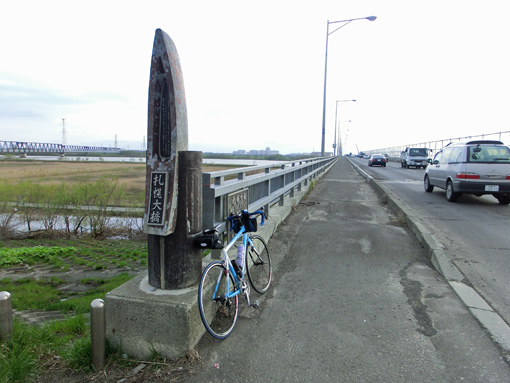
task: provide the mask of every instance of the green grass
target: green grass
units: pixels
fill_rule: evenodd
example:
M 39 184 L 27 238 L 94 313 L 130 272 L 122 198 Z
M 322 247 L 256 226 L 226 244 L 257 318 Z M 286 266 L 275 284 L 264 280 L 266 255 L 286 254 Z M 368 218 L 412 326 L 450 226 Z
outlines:
M 147 261 L 147 242 L 120 240 L 97 240 L 89 238 L 72 240 L 67 239 L 35 240 L 3 240 L 0 244 L 0 256 L 2 271 L 22 267 L 23 272 L 28 267 L 35 269 L 42 267 L 49 268 L 61 274 L 40 279 L 30 278 L 16 278 L 16 273 L 10 278 L 0 279 L 0 291 L 7 291 L 11 293 L 13 309 L 19 310 L 60 311 L 68 316 L 68 320 L 48 322 L 42 326 L 30 326 L 15 318 L 13 338 L 0 340 L 0 383 L 15 382 L 34 382 L 38 374 L 45 370 L 46 362 L 56 363 L 63 369 L 71 369 L 75 371 L 92 371 L 90 356 L 91 351 L 89 326 L 84 316 L 90 312 L 90 304 L 96 298 L 104 299 L 107 292 L 126 282 L 134 276 L 135 272 L 127 273 L 124 268 L 133 269 L 144 269 Z M 72 267 L 88 270 L 119 270 L 108 278 L 84 278 L 73 282 L 85 287 L 79 292 L 65 291 L 62 286 L 69 283 L 66 278 L 65 270 Z M 114 358 L 118 358 L 113 350 L 107 349 L 107 356 Z
M 58 238 L 60 239 L 43 239 L 3 240 L 0 244 L 0 267 L 5 268 L 14 267 L 24 264 L 33 266 L 37 265 L 52 266 L 56 269 L 61 269 L 65 271 L 68 267 L 87 265 L 91 268 L 98 269 L 116 268 L 116 263 L 119 259 L 128 260 L 131 267 L 136 268 L 147 264 L 147 242 L 128 240 L 95 240 L 90 238 L 74 239 Z
M 36 310 L 47 309 L 48 305 L 61 299 L 61 294 L 56 288 L 58 284 L 54 281 L 38 281 L 31 279 L 21 279 L 14 281 L 8 278 L 0 280 L 0 291 L 9 291 L 12 298 L 13 308 L 19 310 L 27 310 L 32 309 Z
M 0 280 L 0 291 L 9 291 L 11 295 L 13 308 L 17 310 L 33 310 L 54 311 L 58 310 L 64 313 L 71 313 L 80 314 L 89 312 L 90 308 L 90 303 L 97 298 L 104 299 L 106 293 L 133 278 L 125 272 L 109 279 L 95 279 L 93 278 L 81 283 L 90 288 L 86 293 L 71 295 L 65 293 L 57 288 L 65 282 L 59 279 L 47 280 L 35 280 L 26 278 L 22 279 L 14 280 L 7 278 Z
M 90 337 L 90 331 L 82 315 L 70 318 L 65 321 L 50 322 L 41 327 L 27 325 L 16 320 L 14 322 L 14 330 L 11 338 L 0 343 L 0 382 L 34 382 L 38 372 L 42 370 L 46 362 L 57 357 L 61 358 L 61 362 L 78 371 L 91 369 L 90 359 L 78 358 L 74 350 L 86 347 L 86 351 L 90 356 L 90 341 L 86 342 Z
M 33 265 L 40 262 L 49 263 L 56 262 L 54 263 L 59 263 L 62 258 L 66 258 L 71 255 L 77 250 L 73 247 L 49 247 L 37 246 L 35 247 L 5 248 L 0 248 L 0 266 L 2 267 L 19 264 L 24 264 Z

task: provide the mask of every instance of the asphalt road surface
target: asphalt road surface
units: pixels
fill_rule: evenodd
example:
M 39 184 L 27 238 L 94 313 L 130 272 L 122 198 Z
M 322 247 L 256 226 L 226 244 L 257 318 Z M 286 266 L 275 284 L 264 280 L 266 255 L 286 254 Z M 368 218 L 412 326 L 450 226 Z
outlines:
M 310 193 L 278 229 L 269 243 L 271 253 L 276 262 L 273 283 L 268 293 L 260 298 L 260 310 L 247 309 L 244 299 L 240 301 L 242 311 L 234 332 L 225 340 L 219 342 L 206 333 L 197 347 L 203 363 L 187 381 L 192 382 L 433 382 L 510 382 L 510 368 L 503 355 L 445 281 L 434 269 L 416 238 L 379 200 L 372 189 L 343 157 L 318 183 L 317 188 Z
M 366 160 L 353 160 L 357 165 L 371 175 L 406 204 L 408 209 L 421 218 L 425 224 L 429 226 L 444 249 L 448 257 L 462 273 L 465 279 L 506 322 L 510 324 L 510 239 L 508 223 L 510 219 L 510 206 L 501 205 L 492 195 L 478 197 L 465 194 L 455 203 L 446 202 L 445 191 L 436 187 L 432 193 L 425 193 L 423 185 L 424 169 L 402 169 L 398 163 L 390 162 L 386 168 L 375 167 L 369 168 Z

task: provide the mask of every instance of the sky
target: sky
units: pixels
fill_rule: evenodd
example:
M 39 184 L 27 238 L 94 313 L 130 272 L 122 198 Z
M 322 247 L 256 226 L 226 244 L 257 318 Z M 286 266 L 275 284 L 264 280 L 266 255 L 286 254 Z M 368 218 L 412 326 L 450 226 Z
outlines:
M 28 0 L 3 2 L 0 30 L 0 141 L 64 143 L 63 130 L 66 144 L 113 146 L 117 137 L 118 147 L 145 150 L 150 63 L 155 32 L 159 27 L 170 36 L 176 45 L 183 73 L 188 115 L 189 149 L 207 152 L 231 152 L 235 150 L 278 150 L 281 154 L 321 152 L 327 22 L 376 16 L 376 21 L 356 20 L 329 35 L 325 135 L 325 152 L 331 151 L 337 133 L 346 153 L 463 136 L 509 131 L 510 84 L 508 42 L 510 27 L 506 12 L 510 7 L 507 0 L 335 0 L 275 0 L 243 1 L 205 0 L 87 1 Z M 328 25 L 330 32 L 342 23 Z

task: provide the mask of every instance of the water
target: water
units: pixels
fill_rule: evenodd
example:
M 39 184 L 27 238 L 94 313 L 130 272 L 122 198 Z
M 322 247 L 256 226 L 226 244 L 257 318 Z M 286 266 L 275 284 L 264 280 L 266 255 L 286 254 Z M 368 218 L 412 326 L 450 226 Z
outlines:
M 112 157 L 76 156 L 66 156 L 62 158 L 58 156 L 36 156 L 28 155 L 26 159 L 29 160 L 57 161 L 63 161 L 70 162 L 80 160 L 80 161 L 101 162 L 128 162 L 145 163 L 145 157 Z M 7 158 L 4 156 L 0 156 L 0 158 Z
M 114 217 L 108 217 L 108 222 L 106 226 L 109 228 L 130 228 L 135 230 L 143 228 L 143 218 L 131 217 Z M 19 233 L 28 233 L 28 226 L 24 217 L 18 215 L 14 215 L 9 222 L 8 227 Z M 43 219 L 35 219 L 30 222 L 30 228 L 32 232 L 38 232 L 36 231 L 46 230 Z M 53 230 L 65 232 L 66 228 L 66 224 L 63 217 L 57 217 L 54 222 Z M 84 220 L 80 229 L 80 233 L 86 232 L 89 233 L 91 228 L 87 219 Z M 0 224 L 5 225 L 8 215 L 4 214 L 0 214 Z M 76 217 L 70 217 L 71 221 L 76 221 Z M 73 225 L 71 225 L 71 229 L 73 229 Z
M 62 159 L 57 156 L 34 156 L 30 155 L 26 158 L 29 160 L 61 161 L 69 162 L 78 160 L 82 161 L 99 162 L 122 162 L 141 163 L 145 163 L 145 157 L 105 157 L 67 156 Z M 233 165 L 254 166 L 276 164 L 284 163 L 289 161 L 275 161 L 267 160 L 245 159 L 203 159 L 204 164 Z M 1 158 L 6 158 L 2 154 Z
M 209 164 L 232 165 L 245 165 L 252 166 L 267 165 L 285 163 L 289 161 L 277 161 L 265 160 L 245 159 L 247 160 L 239 159 L 203 159 L 203 164 Z

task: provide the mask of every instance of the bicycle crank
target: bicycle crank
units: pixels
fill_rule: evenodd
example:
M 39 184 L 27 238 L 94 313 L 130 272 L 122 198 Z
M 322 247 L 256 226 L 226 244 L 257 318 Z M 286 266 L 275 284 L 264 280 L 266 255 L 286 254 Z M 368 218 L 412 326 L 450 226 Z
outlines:
M 242 281 L 242 285 L 241 286 L 242 292 L 245 296 L 249 307 L 254 307 L 252 308 L 257 309 L 259 308 L 259 304 L 258 300 L 254 300 L 253 303 L 251 303 L 250 298 L 250 286 L 245 282 L 247 281 Z

